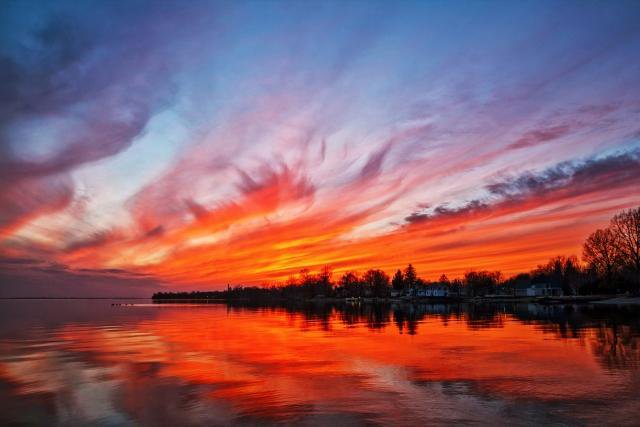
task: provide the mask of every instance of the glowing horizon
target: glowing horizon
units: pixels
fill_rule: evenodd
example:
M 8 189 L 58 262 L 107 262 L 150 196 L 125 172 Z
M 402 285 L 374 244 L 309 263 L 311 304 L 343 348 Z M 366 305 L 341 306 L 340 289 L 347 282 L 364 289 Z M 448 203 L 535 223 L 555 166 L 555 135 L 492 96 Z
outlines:
M 3 64 L 0 159 L 0 283 L 3 288 L 49 280 L 60 294 L 75 292 L 68 275 L 94 280 L 95 293 L 146 292 L 149 287 L 220 288 L 229 283 L 257 284 L 285 279 L 305 268 L 316 270 L 328 264 L 337 272 L 380 268 L 390 273 L 412 262 L 423 278 L 456 277 L 471 269 L 501 270 L 506 275 L 529 270 L 555 255 L 581 255 L 581 245 L 590 232 L 606 225 L 615 212 L 640 205 L 640 32 L 638 3 L 443 3 L 245 2 L 134 3 L 10 2 L 4 4 L 0 60 Z

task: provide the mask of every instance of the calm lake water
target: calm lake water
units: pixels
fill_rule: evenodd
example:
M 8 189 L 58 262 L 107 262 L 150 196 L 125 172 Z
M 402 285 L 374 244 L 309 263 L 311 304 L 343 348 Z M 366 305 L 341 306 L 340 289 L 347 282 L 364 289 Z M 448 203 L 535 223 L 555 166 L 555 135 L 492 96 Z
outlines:
M 431 305 L 256 307 L 158 305 L 112 306 L 108 300 L 0 300 L 0 425 L 136 425 L 151 426 L 292 424 L 299 425 L 616 425 L 640 425 L 640 308 L 632 307 L 613 309 L 588 306 L 499 305 Z

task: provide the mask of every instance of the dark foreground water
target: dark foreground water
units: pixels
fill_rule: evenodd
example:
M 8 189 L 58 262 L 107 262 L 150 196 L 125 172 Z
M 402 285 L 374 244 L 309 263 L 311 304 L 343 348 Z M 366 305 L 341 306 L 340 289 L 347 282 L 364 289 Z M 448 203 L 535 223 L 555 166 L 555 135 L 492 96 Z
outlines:
M 112 307 L 110 301 L 0 300 L 0 425 L 157 425 L 161 426 L 294 424 L 343 426 L 348 425 L 640 425 L 640 312 L 638 308 L 601 308 L 590 306 L 495 305 L 428 305 L 255 307 L 148 305 Z

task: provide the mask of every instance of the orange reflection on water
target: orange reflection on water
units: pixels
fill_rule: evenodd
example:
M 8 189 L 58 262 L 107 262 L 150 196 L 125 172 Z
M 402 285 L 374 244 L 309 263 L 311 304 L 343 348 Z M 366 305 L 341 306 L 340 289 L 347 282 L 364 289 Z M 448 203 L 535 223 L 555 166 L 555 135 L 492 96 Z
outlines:
M 179 388 L 182 395 L 189 388 L 189 399 L 200 405 L 213 405 L 225 414 L 221 419 L 230 422 L 249 420 L 293 421 L 313 417 L 342 416 L 356 422 L 369 421 L 413 424 L 430 420 L 504 422 L 503 408 L 524 404 L 552 405 L 595 400 L 598 396 L 623 395 L 638 387 L 638 337 L 627 331 L 621 348 L 631 362 L 617 374 L 603 364 L 603 353 L 611 346 L 602 340 L 604 334 L 611 340 L 606 329 L 586 328 L 573 339 L 560 338 L 553 327 L 519 321 L 512 314 L 498 313 L 488 322 L 474 322 L 465 311 L 452 316 L 426 315 L 411 327 L 398 328 L 400 312 L 382 310 L 380 322 L 371 321 L 371 312 L 354 316 L 347 324 L 344 311 L 327 309 L 319 315 L 276 308 L 252 310 L 234 309 L 219 305 L 202 307 L 158 307 L 156 316 L 121 325 L 65 325 L 54 332 L 56 351 L 29 355 L 40 364 L 4 359 L 0 365 L 1 376 L 21 385 L 23 393 L 60 393 L 65 387 L 63 378 L 52 382 L 51 373 L 61 369 L 83 371 L 82 382 L 115 381 L 128 411 L 144 408 L 157 394 L 159 386 Z

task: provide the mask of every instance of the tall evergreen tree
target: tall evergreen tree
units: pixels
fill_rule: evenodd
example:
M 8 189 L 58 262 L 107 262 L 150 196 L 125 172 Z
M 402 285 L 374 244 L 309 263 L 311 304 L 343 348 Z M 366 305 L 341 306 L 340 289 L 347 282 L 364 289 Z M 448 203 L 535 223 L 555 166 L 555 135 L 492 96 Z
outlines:
M 392 288 L 395 290 L 402 290 L 404 285 L 404 276 L 401 270 L 399 269 L 398 269 L 393 277 L 392 282 Z
M 413 264 L 408 264 L 408 265 L 404 272 L 404 286 L 405 288 L 409 288 L 413 287 L 416 283 L 417 277 L 416 269 L 411 265 Z

